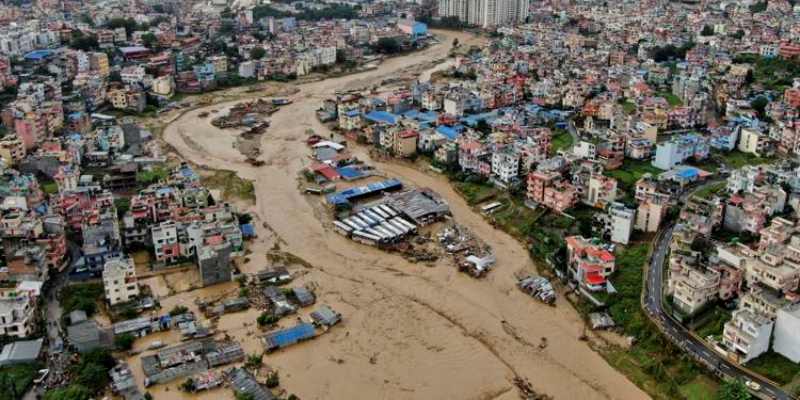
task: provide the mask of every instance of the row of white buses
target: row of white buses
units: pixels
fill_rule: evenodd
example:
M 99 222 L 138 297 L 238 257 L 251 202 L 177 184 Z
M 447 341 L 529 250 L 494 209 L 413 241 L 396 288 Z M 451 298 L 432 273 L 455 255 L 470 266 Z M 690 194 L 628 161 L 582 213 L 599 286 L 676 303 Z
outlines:
M 394 243 L 417 231 L 416 226 L 401 217 L 399 212 L 390 206 L 382 204 L 364 209 L 357 213 L 345 219 L 334 221 L 334 227 L 337 232 L 354 240 L 361 243 L 374 246 Z

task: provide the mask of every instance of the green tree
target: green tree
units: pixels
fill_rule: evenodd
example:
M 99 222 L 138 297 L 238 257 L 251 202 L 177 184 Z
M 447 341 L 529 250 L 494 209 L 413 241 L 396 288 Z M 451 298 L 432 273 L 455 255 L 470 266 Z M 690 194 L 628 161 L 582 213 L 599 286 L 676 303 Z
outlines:
M 757 112 L 759 117 L 763 119 L 766 116 L 765 111 L 769 101 L 766 97 L 762 96 L 758 96 L 758 97 L 751 101 L 751 107 Z
M 92 35 L 84 35 L 81 31 L 77 31 L 73 35 L 71 40 L 69 46 L 75 49 L 86 51 L 94 50 L 100 47 L 96 36 Z
M 280 382 L 279 376 L 277 371 L 273 371 L 268 377 L 265 383 L 265 385 L 269 388 L 275 388 L 279 386 Z
M 92 396 L 91 390 L 79 384 L 72 384 L 67 387 L 53 390 L 48 390 L 44 396 L 44 400 L 89 400 Z
M 263 355 L 261 354 L 252 354 L 247 357 L 244 367 L 247 369 L 256 369 L 261 367 L 263 363 Z
M 151 32 L 147 32 L 146 34 L 142 35 L 142 41 L 145 47 L 149 48 L 153 48 L 157 47 L 158 43 L 158 39 L 155 34 Z
M 104 365 L 91 362 L 81 367 L 77 377 L 77 383 L 95 392 L 102 390 L 109 382 L 109 377 L 108 372 L 110 368 L 105 367 Z
M 726 380 L 720 387 L 715 398 L 718 400 L 751 400 L 752 396 L 745 385 L 741 380 Z
M 243 392 L 239 392 L 237 391 L 235 395 L 235 399 L 238 400 L 255 400 L 253 395 L 249 393 Z
M 704 36 L 713 36 L 714 34 L 714 29 L 709 25 L 704 25 L 703 30 L 702 28 L 701 35 Z
M 128 333 L 114 337 L 114 341 L 115 347 L 121 350 L 125 350 L 126 351 L 131 349 L 136 339 L 132 334 Z
M 389 37 L 381 37 L 378 41 L 374 47 L 374 50 L 380 53 L 387 54 L 393 54 L 398 53 L 401 49 L 400 44 L 397 39 Z
M 266 54 L 266 50 L 262 47 L 254 47 L 250 52 L 250 58 L 255 60 L 263 58 Z
M 187 307 L 181 305 L 177 305 L 168 313 L 172 316 L 175 316 L 187 313 L 189 311 Z

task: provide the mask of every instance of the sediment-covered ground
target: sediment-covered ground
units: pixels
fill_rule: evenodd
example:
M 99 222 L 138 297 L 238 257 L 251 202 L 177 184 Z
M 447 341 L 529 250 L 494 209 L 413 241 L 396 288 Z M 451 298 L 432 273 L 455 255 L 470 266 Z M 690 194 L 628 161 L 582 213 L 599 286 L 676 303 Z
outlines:
M 265 362 L 281 372 L 281 386 L 303 399 L 518 399 L 511 380 L 516 375 L 529 379 L 536 390 L 559 399 L 642 399 L 648 396 L 605 362 L 587 343 L 577 340 L 584 327 L 578 314 L 562 299 L 555 308 L 539 303 L 515 289 L 514 271 L 535 269 L 524 247 L 513 238 L 491 227 L 452 190 L 447 180 L 400 163 L 370 162 L 388 175 L 400 178 L 406 184 L 433 188 L 449 202 L 455 219 L 490 244 L 497 254 L 497 268 L 480 281 L 459 273 L 444 260 L 432 267 L 410 263 L 400 257 L 355 243 L 333 232 L 317 198 L 304 196 L 298 189 L 298 173 L 310 163 L 305 131 L 327 132 L 316 119 L 314 110 L 336 90 L 369 86 L 406 73 L 428 71 L 432 61 L 444 59 L 454 36 L 464 45 L 480 41 L 468 33 L 438 32 L 443 43 L 417 53 L 387 60 L 377 69 L 364 73 L 300 85 L 292 103 L 271 116 L 271 128 L 262 136 L 261 151 L 265 166 L 252 167 L 234 147 L 235 137 L 210 125 L 209 120 L 196 117 L 200 112 L 228 108 L 232 103 L 217 104 L 186 113 L 166 127 L 163 138 L 184 158 L 208 168 L 236 170 L 240 177 L 253 180 L 257 199 L 251 210 L 256 216 L 260 237 L 244 269 L 252 273 L 267 265 L 266 254 L 273 245 L 306 261 L 312 268 L 303 267 L 299 283 L 314 282 L 319 286 L 319 304 L 329 304 L 343 314 L 344 323 L 319 338 L 265 357 Z M 249 353 L 261 351 L 254 322 L 259 311 L 252 310 L 221 317 L 218 327 L 242 342 Z M 163 298 L 164 311 L 176 304 L 191 305 L 194 298 L 237 288 L 232 286 L 195 290 Z M 151 389 L 157 399 L 182 397 L 175 383 Z M 215 390 L 200 398 L 233 397 L 229 390 Z M 132 356 L 132 369 L 141 375 L 140 367 Z M 153 339 L 141 339 L 136 346 L 144 346 Z M 542 338 L 547 338 L 548 347 L 539 349 Z M 152 283 L 157 286 L 164 278 L 152 277 Z

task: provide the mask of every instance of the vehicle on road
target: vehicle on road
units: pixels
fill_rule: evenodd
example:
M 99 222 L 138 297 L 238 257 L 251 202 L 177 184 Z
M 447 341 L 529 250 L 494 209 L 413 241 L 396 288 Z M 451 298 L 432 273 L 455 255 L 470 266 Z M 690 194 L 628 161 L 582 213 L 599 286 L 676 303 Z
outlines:
M 749 380 L 745 382 L 745 385 L 750 389 L 754 391 L 758 391 L 761 389 L 761 385 L 755 382 Z

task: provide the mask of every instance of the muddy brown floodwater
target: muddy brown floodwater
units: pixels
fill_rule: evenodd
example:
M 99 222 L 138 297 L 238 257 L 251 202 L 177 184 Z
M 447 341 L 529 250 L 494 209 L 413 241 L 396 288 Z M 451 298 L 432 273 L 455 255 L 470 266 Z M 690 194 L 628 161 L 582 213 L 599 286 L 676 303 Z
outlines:
M 417 53 L 387 60 L 373 71 L 300 85 L 290 104 L 271 116 L 272 125 L 262 138 L 263 167 L 252 167 L 233 147 L 233 136 L 210 125 L 208 119 L 197 118 L 197 113 L 230 106 L 231 101 L 188 112 L 167 126 L 163 138 L 184 158 L 206 167 L 235 170 L 239 176 L 254 181 L 257 200 L 251 210 L 258 216 L 260 241 L 246 269 L 257 270 L 267 261 L 261 258 L 276 239 L 283 249 L 314 265 L 299 281 L 319 284 L 320 303 L 328 303 L 343 314 L 344 323 L 317 339 L 265 357 L 265 362 L 280 371 L 282 388 L 305 399 L 518 399 L 511 381 L 515 374 L 530 380 L 536 390 L 559 399 L 641 399 L 649 397 L 608 364 L 584 342 L 577 340 L 584 326 L 579 316 L 564 299 L 554 308 L 537 302 L 516 289 L 513 271 L 535 269 L 524 247 L 510 236 L 492 228 L 453 191 L 446 180 L 397 163 L 371 162 L 377 167 L 409 184 L 433 188 L 449 202 L 454 217 L 493 247 L 497 256 L 497 269 L 480 281 L 471 278 L 442 263 L 430 268 L 350 241 L 325 227 L 317 198 L 308 198 L 298 191 L 297 175 L 310 161 L 304 139 L 306 129 L 326 132 L 313 113 L 324 99 L 340 89 L 366 86 L 445 57 L 455 36 L 465 45 L 481 42 L 469 33 L 437 32 L 443 43 Z M 249 353 L 261 351 L 252 324 L 258 311 L 223 316 L 219 325 L 243 343 Z M 167 310 L 174 304 L 190 305 L 196 290 L 161 300 Z M 181 398 L 175 382 L 168 391 L 156 387 L 158 398 Z M 216 390 L 202 397 L 233 397 L 229 390 Z M 544 350 L 537 346 L 544 336 L 549 344 Z M 261 221 L 269 224 L 271 232 L 261 228 Z

